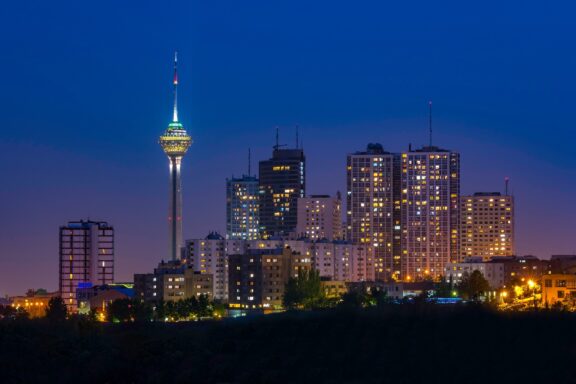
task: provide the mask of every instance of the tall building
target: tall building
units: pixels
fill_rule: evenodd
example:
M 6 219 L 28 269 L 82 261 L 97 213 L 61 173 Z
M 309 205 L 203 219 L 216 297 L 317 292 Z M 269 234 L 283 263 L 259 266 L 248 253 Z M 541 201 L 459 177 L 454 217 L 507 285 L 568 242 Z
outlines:
M 226 180 L 226 222 L 227 228 L 226 239 L 257 240 L 259 237 L 259 183 L 258 178 L 251 176 L 244 175 L 240 178 L 232 178 Z
M 382 145 L 370 143 L 365 152 L 357 152 L 347 156 L 347 240 L 368 247 L 368 251 L 373 255 L 375 274 L 377 280 L 399 279 L 401 271 L 401 267 L 400 186 L 400 168 L 401 160 L 400 155 L 384 151 Z
M 305 196 L 305 157 L 302 149 L 281 149 L 277 143 L 273 151 L 273 155 L 271 159 L 259 162 L 260 213 L 260 223 L 261 237 L 266 238 L 273 236 L 283 236 L 295 231 L 297 224 L 297 199 Z
M 428 146 L 417 150 L 410 150 L 402 154 L 402 207 L 401 211 L 402 233 L 402 269 L 401 278 L 405 281 L 411 281 L 430 278 L 437 278 L 443 274 L 444 268 L 449 262 L 456 262 L 459 257 L 460 160 L 458 153 L 432 146 Z
M 297 226 L 296 231 L 299 236 L 303 236 L 311 240 L 327 239 L 331 241 L 337 239 L 342 239 L 341 196 L 339 191 L 335 197 L 331 197 L 327 195 L 314 195 L 298 199 L 298 203 Z
M 503 196 L 499 192 L 493 193 L 476 193 L 470 196 L 462 196 L 460 200 L 461 220 L 460 231 L 460 257 L 480 256 L 486 261 L 495 256 L 515 256 L 514 229 L 514 201 L 513 196 Z
M 194 271 L 203 274 L 208 274 L 212 275 L 213 290 L 214 298 L 220 300 L 226 301 L 228 298 L 227 287 L 228 289 L 228 261 L 226 249 L 227 241 L 219 234 L 215 232 L 211 232 L 203 239 L 192 239 L 186 241 L 186 260 L 189 267 Z M 235 242 L 231 240 L 232 245 Z
M 173 89 L 174 97 L 173 120 L 159 140 L 161 146 L 169 160 L 170 183 L 168 219 L 169 229 L 169 251 L 168 255 L 171 260 L 176 260 L 180 258 L 180 252 L 183 244 L 182 229 L 182 204 L 181 175 L 180 171 L 181 163 L 183 157 L 192 143 L 192 140 L 178 119 L 177 100 L 177 88 L 178 84 L 177 63 L 177 57 L 175 54 L 174 67 Z
M 86 221 L 80 220 L 60 227 L 59 234 L 59 292 L 71 312 L 76 312 L 77 308 L 76 289 L 80 288 L 113 283 L 114 279 L 114 228 L 105 222 Z

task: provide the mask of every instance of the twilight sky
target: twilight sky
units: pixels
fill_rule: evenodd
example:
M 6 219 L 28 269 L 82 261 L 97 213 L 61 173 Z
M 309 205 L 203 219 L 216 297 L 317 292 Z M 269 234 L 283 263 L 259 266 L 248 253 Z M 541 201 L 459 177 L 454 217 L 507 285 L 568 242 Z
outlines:
M 248 147 L 252 148 L 254 163 L 271 155 L 275 126 L 279 126 L 283 143 L 294 144 L 294 126 L 301 126 L 308 166 L 308 192 L 332 194 L 345 188 L 345 154 L 364 148 L 367 142 L 381 142 L 387 150 L 398 151 L 427 142 L 427 99 L 434 102 L 434 144 L 459 151 L 462 158 L 462 193 L 503 190 L 503 178 L 509 175 L 517 206 L 517 253 L 541 256 L 575 252 L 576 128 L 576 24 L 572 21 L 576 6 L 569 3 L 520 2 L 348 1 L 58 1 L 54 2 L 21 0 L 1 5 L 0 23 L 0 294 L 22 294 L 28 288 L 58 289 L 58 227 L 70 220 L 85 218 L 106 220 L 116 227 L 116 279 L 130 281 L 133 273 L 150 271 L 159 260 L 166 257 L 168 165 L 156 140 L 171 119 L 172 54 L 178 48 L 180 64 L 180 119 L 195 140 L 183 164 L 185 238 L 204 236 L 210 230 L 225 231 L 225 178 L 246 172 Z

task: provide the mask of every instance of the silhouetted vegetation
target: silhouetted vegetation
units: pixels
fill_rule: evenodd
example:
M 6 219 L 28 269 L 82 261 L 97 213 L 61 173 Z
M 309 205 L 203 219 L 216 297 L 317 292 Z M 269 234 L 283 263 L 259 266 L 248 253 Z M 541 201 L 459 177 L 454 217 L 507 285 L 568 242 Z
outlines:
M 484 294 L 490 290 L 490 286 L 488 281 L 486 280 L 481 272 L 476 270 L 471 273 L 472 274 L 464 273 L 461 281 L 457 287 L 459 292 L 465 300 L 466 299 L 475 301 L 479 300 L 481 295 Z
M 315 270 L 301 270 L 296 278 L 290 278 L 286 286 L 283 298 L 283 304 L 285 308 L 293 309 L 297 308 L 304 309 L 318 308 L 326 305 L 326 299 L 324 291 L 322 288 L 319 272 Z
M 62 298 L 60 297 L 54 297 L 49 300 L 46 310 L 46 320 L 53 322 L 62 322 L 66 320 L 67 314 L 67 308 Z
M 87 318 L 54 323 L 43 320 L 24 320 L 0 321 L 0 367 L 3 383 L 41 382 L 76 383 L 189 383 L 283 383 L 306 382 L 332 383 L 457 383 L 542 382 L 571 382 L 573 377 L 571 364 L 576 354 L 575 314 L 551 311 L 512 313 L 493 312 L 478 304 L 445 306 L 421 302 L 417 304 L 371 306 L 363 309 L 295 312 L 215 321 L 176 323 L 150 322 L 143 323 L 129 322 L 119 324 L 90 322 Z

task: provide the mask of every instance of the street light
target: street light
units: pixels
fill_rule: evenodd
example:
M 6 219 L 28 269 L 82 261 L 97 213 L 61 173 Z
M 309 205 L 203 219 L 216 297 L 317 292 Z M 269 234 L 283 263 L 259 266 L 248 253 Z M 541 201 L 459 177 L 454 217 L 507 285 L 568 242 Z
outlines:
M 529 288 L 532 290 L 533 300 L 534 309 L 536 309 L 537 305 L 536 301 L 535 290 L 536 285 L 534 281 L 531 278 L 527 283 Z

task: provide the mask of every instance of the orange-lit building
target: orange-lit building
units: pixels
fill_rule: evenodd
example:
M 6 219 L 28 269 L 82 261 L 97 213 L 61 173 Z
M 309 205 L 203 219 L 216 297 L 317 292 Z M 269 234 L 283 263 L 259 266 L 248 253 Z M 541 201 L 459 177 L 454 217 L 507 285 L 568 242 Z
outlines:
M 46 313 L 46 309 L 50 300 L 54 297 L 58 296 L 58 292 L 49 293 L 43 290 L 29 290 L 25 296 L 17 296 L 11 298 L 12 306 L 17 309 L 22 308 L 29 314 L 30 318 L 37 318 L 44 317 Z

